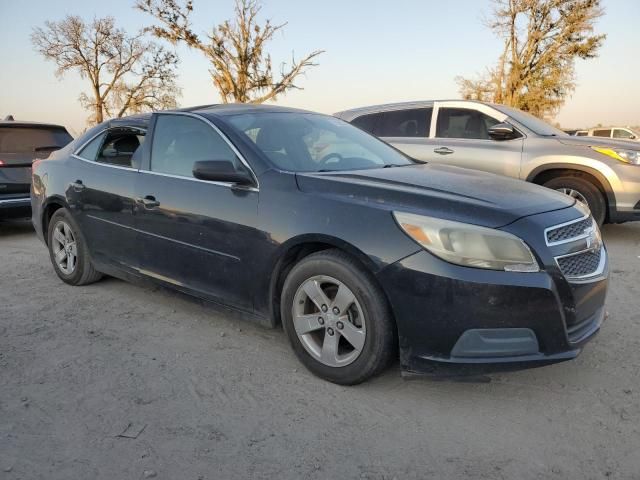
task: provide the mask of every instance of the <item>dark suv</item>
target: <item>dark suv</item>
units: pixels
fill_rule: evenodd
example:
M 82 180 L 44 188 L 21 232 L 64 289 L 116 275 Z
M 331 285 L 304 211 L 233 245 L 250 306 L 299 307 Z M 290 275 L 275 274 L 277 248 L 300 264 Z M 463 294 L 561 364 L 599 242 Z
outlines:
M 0 122 L 0 219 L 26 217 L 30 216 L 30 196 L 31 168 L 33 161 L 37 158 L 46 158 L 52 151 L 60 149 L 73 140 L 73 139 L 64 126 L 39 123 L 6 120 Z

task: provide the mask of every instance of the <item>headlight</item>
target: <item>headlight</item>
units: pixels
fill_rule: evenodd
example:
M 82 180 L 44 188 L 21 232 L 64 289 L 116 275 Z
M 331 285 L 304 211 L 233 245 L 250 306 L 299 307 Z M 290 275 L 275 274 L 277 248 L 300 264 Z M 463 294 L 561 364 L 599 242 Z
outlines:
M 405 233 L 431 253 L 449 262 L 463 266 L 497 270 L 525 272 L 539 272 L 539 266 L 528 246 L 519 238 L 511 234 L 490 228 L 401 212 L 393 212 L 394 216 L 398 224 Z
M 594 147 L 590 147 L 594 150 L 600 153 L 620 161 L 627 163 L 636 165 L 640 165 L 640 151 L 625 149 L 614 148 Z

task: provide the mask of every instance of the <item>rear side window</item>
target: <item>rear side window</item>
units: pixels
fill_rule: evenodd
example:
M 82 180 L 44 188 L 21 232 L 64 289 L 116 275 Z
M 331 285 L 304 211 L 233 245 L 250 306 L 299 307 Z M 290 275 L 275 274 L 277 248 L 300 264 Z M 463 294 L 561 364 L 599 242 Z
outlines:
M 137 129 L 125 128 L 117 128 L 108 131 L 98 152 L 96 162 L 118 166 L 129 167 L 134 167 L 132 160 L 135 153 L 139 150 L 145 139 L 145 132 Z
M 611 129 L 598 129 L 593 131 L 593 136 L 601 137 L 605 137 L 609 138 L 611 135 Z
M 45 128 L 23 127 L 5 127 L 0 129 L 0 153 L 30 153 L 43 152 L 55 150 L 63 147 L 73 140 L 66 130 L 62 128 Z
M 460 108 L 439 108 L 436 130 L 436 136 L 442 138 L 482 139 L 489 140 L 490 138 L 488 131 L 491 127 L 501 122 L 477 110 Z
M 382 119 L 376 130 L 376 135 L 382 137 L 427 137 L 429 133 L 432 112 L 431 108 L 414 109 L 384 112 Z
M 156 121 L 153 135 L 151 161 L 151 170 L 157 172 L 187 177 L 192 177 L 194 163 L 198 161 L 215 160 L 221 161 L 225 160 L 233 162 L 236 169 L 240 171 L 244 169 L 240 161 L 226 141 L 210 126 L 203 121 L 189 116 L 160 114 Z
M 353 125 L 369 133 L 374 133 L 376 125 L 377 125 L 382 117 L 383 113 L 377 113 L 365 115 L 358 117 L 351 122 Z

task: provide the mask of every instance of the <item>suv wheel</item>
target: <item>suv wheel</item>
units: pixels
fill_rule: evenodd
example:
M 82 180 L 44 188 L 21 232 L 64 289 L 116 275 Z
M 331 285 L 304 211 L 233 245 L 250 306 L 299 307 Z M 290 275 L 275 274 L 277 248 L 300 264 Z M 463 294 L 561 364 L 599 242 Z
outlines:
M 349 256 L 337 250 L 327 250 L 307 256 L 292 268 L 284 284 L 281 299 L 281 310 L 284 329 L 295 353 L 302 363 L 315 375 L 338 384 L 351 385 L 359 383 L 371 377 L 387 366 L 395 351 L 395 331 L 387 303 L 382 292 L 370 274 Z
M 545 187 L 553 189 L 566 194 L 587 205 L 599 226 L 604 223 L 606 216 L 606 201 L 604 196 L 600 190 L 590 181 L 580 177 L 572 176 L 565 176 L 552 179 L 543 184 Z
M 101 278 L 102 274 L 95 270 L 91 262 L 85 241 L 76 223 L 67 209 L 61 208 L 54 213 L 49 221 L 48 236 L 48 246 L 50 257 L 56 273 L 64 282 L 73 285 L 83 285 L 95 282 Z

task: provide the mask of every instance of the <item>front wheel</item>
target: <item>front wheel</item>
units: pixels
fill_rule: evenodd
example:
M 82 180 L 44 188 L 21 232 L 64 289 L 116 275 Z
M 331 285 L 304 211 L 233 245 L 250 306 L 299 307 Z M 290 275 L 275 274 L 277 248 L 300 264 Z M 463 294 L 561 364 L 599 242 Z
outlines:
M 584 204 L 588 207 L 599 226 L 604 223 L 606 216 L 606 200 L 602 192 L 590 181 L 577 176 L 565 176 L 552 179 L 543 184 L 545 187 L 553 189 L 565 194 Z
M 49 222 L 48 235 L 48 247 L 52 263 L 57 275 L 66 283 L 73 285 L 83 285 L 95 282 L 103 276 L 93 267 L 85 241 L 76 223 L 67 209 L 61 207 L 52 216 Z
M 388 364 L 395 350 L 395 330 L 389 308 L 383 294 L 370 273 L 349 256 L 337 250 L 328 250 L 307 256 L 292 268 L 284 283 L 281 301 L 281 307 L 283 326 L 294 351 L 302 363 L 315 375 L 338 384 L 351 385 L 362 382 L 379 372 Z

